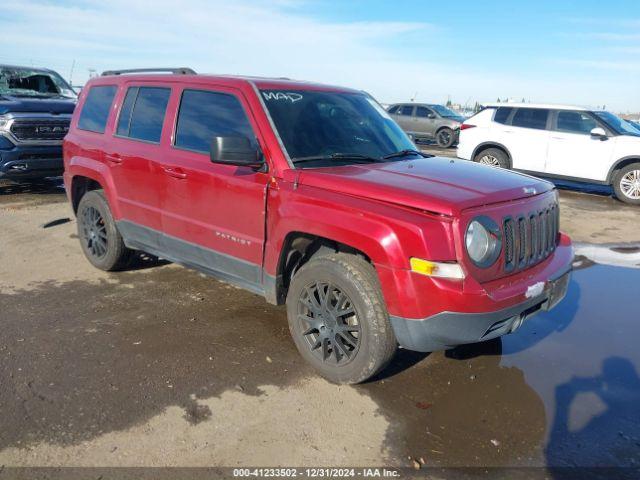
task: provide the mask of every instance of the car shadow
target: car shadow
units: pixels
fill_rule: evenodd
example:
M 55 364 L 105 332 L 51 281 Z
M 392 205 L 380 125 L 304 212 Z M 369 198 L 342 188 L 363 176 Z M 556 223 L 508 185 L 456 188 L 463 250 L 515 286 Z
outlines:
M 418 352 L 399 348 L 391 362 L 380 372 L 366 381 L 364 384 L 380 382 L 379 381 L 390 378 L 414 366 L 429 356 L 430 352 Z
M 545 435 L 546 417 L 543 399 L 527 382 L 522 369 L 502 364 L 502 342 L 500 338 L 485 342 L 460 346 L 448 351 L 429 354 L 404 354 L 396 366 L 386 373 L 394 371 L 407 362 L 425 359 L 421 364 L 379 381 L 358 386 L 378 403 L 380 414 L 386 417 L 390 425 L 385 438 L 385 445 L 399 456 L 417 459 L 423 458 L 429 467 L 452 467 L 511 466 L 520 464 L 524 459 L 539 456 Z
M 60 179 L 47 179 L 36 182 L 26 183 L 0 183 L 0 195 L 34 194 L 50 195 L 51 194 L 59 194 L 64 195 L 65 193 L 64 187 Z
M 154 268 L 163 266 L 173 263 L 169 261 L 141 251 L 136 251 L 132 257 L 129 263 L 125 269 L 127 271 L 136 271 Z
M 622 467 L 636 467 L 640 456 L 640 436 L 638 435 L 640 395 L 640 379 L 634 366 L 628 359 L 612 355 L 603 361 L 600 374 L 592 377 L 583 377 L 575 376 L 567 382 L 556 387 L 555 392 L 555 413 L 545 452 L 548 465 L 558 467 L 588 466 L 593 467 L 609 466 Z M 554 478 L 565 478 L 561 474 Z

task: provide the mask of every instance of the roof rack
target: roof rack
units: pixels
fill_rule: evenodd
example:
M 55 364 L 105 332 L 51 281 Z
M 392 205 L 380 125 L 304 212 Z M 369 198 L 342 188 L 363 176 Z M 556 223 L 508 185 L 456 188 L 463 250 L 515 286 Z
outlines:
M 103 72 L 101 76 L 120 75 L 124 74 L 141 73 L 152 73 L 156 72 L 161 73 L 171 73 L 177 75 L 195 75 L 196 73 L 193 69 L 185 67 L 179 68 L 149 68 L 135 69 L 113 70 L 108 70 Z

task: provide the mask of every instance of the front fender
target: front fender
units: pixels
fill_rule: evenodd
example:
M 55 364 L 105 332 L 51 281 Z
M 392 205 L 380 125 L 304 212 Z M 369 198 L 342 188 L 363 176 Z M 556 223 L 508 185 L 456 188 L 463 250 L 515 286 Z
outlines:
M 410 257 L 418 257 L 440 261 L 455 260 L 456 256 L 450 219 L 428 214 L 411 209 L 306 186 L 296 187 L 292 184 L 280 182 L 277 188 L 270 188 L 267 201 L 267 236 L 264 263 L 265 274 L 275 277 L 279 274 L 278 267 L 289 234 L 296 233 L 311 235 L 341 243 L 361 252 L 370 259 L 377 271 L 387 305 L 397 305 L 398 291 L 404 288 L 399 278 L 391 273 L 395 270 L 408 270 Z

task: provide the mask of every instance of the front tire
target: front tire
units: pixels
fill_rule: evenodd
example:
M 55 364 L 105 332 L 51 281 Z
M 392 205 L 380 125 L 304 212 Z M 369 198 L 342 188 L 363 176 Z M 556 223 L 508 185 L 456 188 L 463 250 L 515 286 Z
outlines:
M 510 169 L 509 161 L 508 157 L 505 152 L 499 149 L 495 148 L 489 148 L 479 152 L 474 158 L 474 161 L 481 164 L 490 166 L 494 167 L 498 167 L 506 169 Z
M 614 178 L 613 187 L 617 198 L 623 202 L 635 205 L 640 205 L 640 163 L 634 163 L 624 167 L 618 171 Z
M 77 220 L 78 234 L 84 254 L 92 265 L 102 270 L 109 271 L 121 270 L 129 264 L 133 251 L 126 247 L 110 211 L 107 201 L 102 190 L 94 190 L 86 193 L 80 200 L 77 213 Z
M 448 148 L 452 146 L 455 141 L 455 136 L 453 131 L 449 128 L 441 128 L 436 134 L 436 141 L 439 147 L 444 148 Z
M 397 342 L 390 323 L 375 270 L 368 262 L 358 256 L 341 253 L 332 253 L 313 258 L 296 273 L 291 282 L 286 301 L 290 333 L 300 353 L 322 376 L 335 383 L 354 384 L 365 381 L 379 372 L 390 362 L 397 348 Z

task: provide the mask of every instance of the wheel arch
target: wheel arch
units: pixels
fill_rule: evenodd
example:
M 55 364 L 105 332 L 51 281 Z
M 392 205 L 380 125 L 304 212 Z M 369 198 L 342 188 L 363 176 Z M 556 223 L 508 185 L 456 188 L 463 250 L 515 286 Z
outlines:
M 79 203 L 83 196 L 88 192 L 94 190 L 103 189 L 103 186 L 96 180 L 92 178 L 81 175 L 76 175 L 72 177 L 71 184 L 71 189 L 70 196 L 73 210 L 75 214 L 77 214 Z
M 631 164 L 640 163 L 640 156 L 633 155 L 631 156 L 623 157 L 617 160 L 611 167 L 608 172 L 606 181 L 610 185 L 613 183 L 616 172 L 621 169 Z
M 66 185 L 69 190 L 69 197 L 75 214 L 80 201 L 83 195 L 92 190 L 99 189 L 103 189 L 112 214 L 116 220 L 121 217 L 120 211 L 115 192 L 115 186 L 108 166 L 95 160 L 83 157 L 73 157 L 66 167 L 65 176 L 65 181 Z
M 444 129 L 448 129 L 454 132 L 456 128 L 450 125 L 444 124 L 445 125 L 441 125 L 436 129 L 435 134 L 437 135 L 440 131 Z
M 487 149 L 491 148 L 495 148 L 500 150 L 504 152 L 508 159 L 510 168 L 513 168 L 513 162 L 512 157 L 507 147 L 500 143 L 491 141 L 481 143 L 475 147 L 471 156 L 471 160 L 475 162 L 475 157 L 481 152 Z
M 313 233 L 296 230 L 288 232 L 284 238 L 278 257 L 274 284 L 271 289 L 274 293 L 274 298 L 270 299 L 271 303 L 284 304 L 289 286 L 294 274 L 305 264 L 313 258 L 324 253 L 347 253 L 361 257 L 376 268 L 370 257 L 363 251 L 346 243 Z

